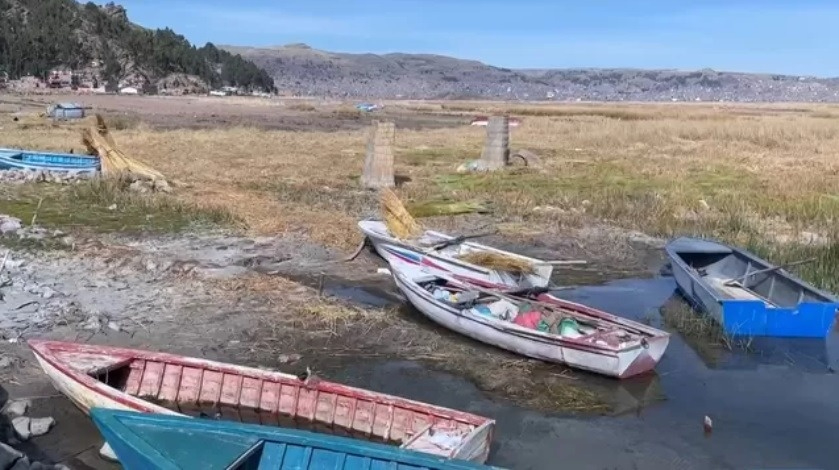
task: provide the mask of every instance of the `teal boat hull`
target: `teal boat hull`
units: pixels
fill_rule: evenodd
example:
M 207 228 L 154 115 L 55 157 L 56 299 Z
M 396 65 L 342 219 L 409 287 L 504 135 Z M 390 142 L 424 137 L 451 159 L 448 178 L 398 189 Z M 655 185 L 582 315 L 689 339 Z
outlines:
M 98 172 L 100 168 L 100 159 L 94 156 L 62 153 L 23 150 L 17 149 L 0 148 L 0 170 L 60 171 L 75 172 Z
M 102 408 L 93 408 L 90 414 L 103 437 L 113 450 L 125 470 L 302 470 L 313 469 L 346 470 L 475 470 L 496 468 L 463 460 L 450 459 L 361 440 L 291 429 L 171 415 L 143 413 Z

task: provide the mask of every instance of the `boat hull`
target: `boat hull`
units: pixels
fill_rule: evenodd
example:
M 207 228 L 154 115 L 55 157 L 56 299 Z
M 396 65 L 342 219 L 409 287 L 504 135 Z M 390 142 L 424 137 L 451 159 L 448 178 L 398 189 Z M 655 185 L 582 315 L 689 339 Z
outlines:
M 540 260 L 497 249 L 484 245 L 466 242 L 460 244 L 464 250 L 492 252 L 520 258 L 537 265 L 536 274 L 520 275 L 485 268 L 458 260 L 446 252 L 435 251 L 401 241 L 389 235 L 385 223 L 377 221 L 360 221 L 359 228 L 371 242 L 376 252 L 390 264 L 396 263 L 402 265 L 400 269 L 417 273 L 433 270 L 485 287 L 494 288 L 514 289 L 528 287 L 546 287 L 550 282 L 553 267 L 543 264 Z M 427 230 L 426 236 L 441 242 L 454 238 L 448 235 Z
M 328 432 L 340 432 L 350 435 L 370 436 L 409 449 L 431 454 L 483 463 L 487 459 L 495 425 L 494 420 L 450 409 L 319 380 L 316 385 L 310 386 L 288 374 L 160 353 L 59 342 L 30 340 L 30 345 L 39 363 L 56 388 L 87 414 L 92 407 L 176 415 L 219 414 L 223 419 L 275 424 L 281 426 L 305 426 Z M 121 371 L 129 370 L 121 390 L 98 380 L 93 374 L 118 376 Z M 438 445 L 435 436 L 451 435 L 455 442 L 445 446 Z
M 139 413 L 100 408 L 95 408 L 90 412 L 94 422 L 107 442 L 111 443 L 123 467 L 127 470 L 165 470 L 284 469 L 313 469 L 358 470 L 374 468 L 387 468 L 439 470 L 474 470 L 494 468 L 460 460 L 440 458 L 421 453 L 363 441 L 303 431 L 204 419 L 189 419 L 179 416 Z
M 665 250 L 671 262 L 673 275 L 679 292 L 694 308 L 707 314 L 720 324 L 727 335 L 752 337 L 757 336 L 782 337 L 825 338 L 834 326 L 839 303 L 839 299 L 810 285 L 781 269 L 753 276 L 747 280 L 748 289 L 726 285 L 725 280 L 737 278 L 749 272 L 760 272 L 775 266 L 743 250 L 710 240 L 682 237 L 668 243 Z
M 98 157 L 70 154 L 43 152 L 37 152 L 14 149 L 0 149 L 0 170 L 58 171 L 65 172 L 94 173 L 100 171 L 100 161 Z
M 444 327 L 478 341 L 529 357 L 549 362 L 568 365 L 575 368 L 621 379 L 635 376 L 649 372 L 654 369 L 662 357 L 669 343 L 669 335 L 663 332 L 660 336 L 649 338 L 646 343 L 622 349 L 596 346 L 592 344 L 560 337 L 535 334 L 512 327 L 504 322 L 466 313 L 458 309 L 438 301 L 429 293 L 416 284 L 409 273 L 394 270 L 392 274 L 397 285 L 412 305 L 425 316 Z

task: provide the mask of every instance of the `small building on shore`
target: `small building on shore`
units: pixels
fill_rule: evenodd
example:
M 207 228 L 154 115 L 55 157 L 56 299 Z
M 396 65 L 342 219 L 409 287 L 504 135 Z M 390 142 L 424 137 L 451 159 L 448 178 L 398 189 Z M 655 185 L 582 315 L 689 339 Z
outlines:
M 86 116 L 85 112 L 86 108 L 82 105 L 77 103 L 59 103 L 48 106 L 47 110 L 48 117 L 57 120 L 61 120 L 82 119 Z

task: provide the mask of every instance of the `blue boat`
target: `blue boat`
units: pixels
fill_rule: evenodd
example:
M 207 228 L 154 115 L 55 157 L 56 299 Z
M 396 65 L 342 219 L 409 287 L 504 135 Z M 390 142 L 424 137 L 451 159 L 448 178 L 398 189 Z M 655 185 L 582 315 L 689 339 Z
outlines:
M 284 470 L 288 469 L 371 470 L 419 470 L 471 470 L 496 468 L 462 460 L 450 459 L 361 440 L 292 429 L 239 423 L 231 421 L 185 417 L 178 415 L 152 414 L 95 407 L 89 413 L 105 440 L 113 450 L 124 470 Z
M 73 154 L 23 150 L 17 149 L 0 148 L 0 170 L 60 171 L 87 172 L 98 172 L 100 168 L 100 159 L 95 156 Z
M 694 307 L 711 315 L 730 336 L 757 336 L 825 338 L 832 329 L 839 309 L 839 299 L 829 293 L 822 291 L 787 272 L 780 266 L 776 266 L 746 251 L 713 240 L 685 237 L 679 237 L 667 243 L 665 250 L 671 262 L 673 275 L 680 292 Z

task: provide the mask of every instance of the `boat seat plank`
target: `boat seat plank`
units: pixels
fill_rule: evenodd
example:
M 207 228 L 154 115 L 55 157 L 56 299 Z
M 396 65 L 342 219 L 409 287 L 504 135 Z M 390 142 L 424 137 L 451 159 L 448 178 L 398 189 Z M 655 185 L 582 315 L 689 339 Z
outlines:
M 166 402 L 173 403 L 177 402 L 178 393 L 181 383 L 182 373 L 183 367 L 176 364 L 164 364 L 163 380 L 160 391 L 158 395 L 158 399 Z
M 202 375 L 201 369 L 190 367 L 184 367 L 183 369 L 180 387 L 178 393 L 178 400 L 179 404 L 194 404 L 198 402 L 200 391 L 200 385 L 202 380 L 201 373 Z
M 146 360 L 138 360 L 131 363 L 130 368 L 131 370 L 124 390 L 128 395 L 136 396 L 139 394 L 140 390 L 141 381 L 145 367 Z
M 725 285 L 729 280 L 710 276 L 705 278 L 706 282 L 713 288 L 723 296 L 731 300 L 757 300 L 762 301 L 768 305 L 772 305 L 767 299 L 763 298 L 749 290 L 737 285 Z
M 287 445 L 283 443 L 266 442 L 263 447 L 262 454 L 259 463 L 258 470 L 275 470 L 283 468 L 282 465 L 286 453 Z

